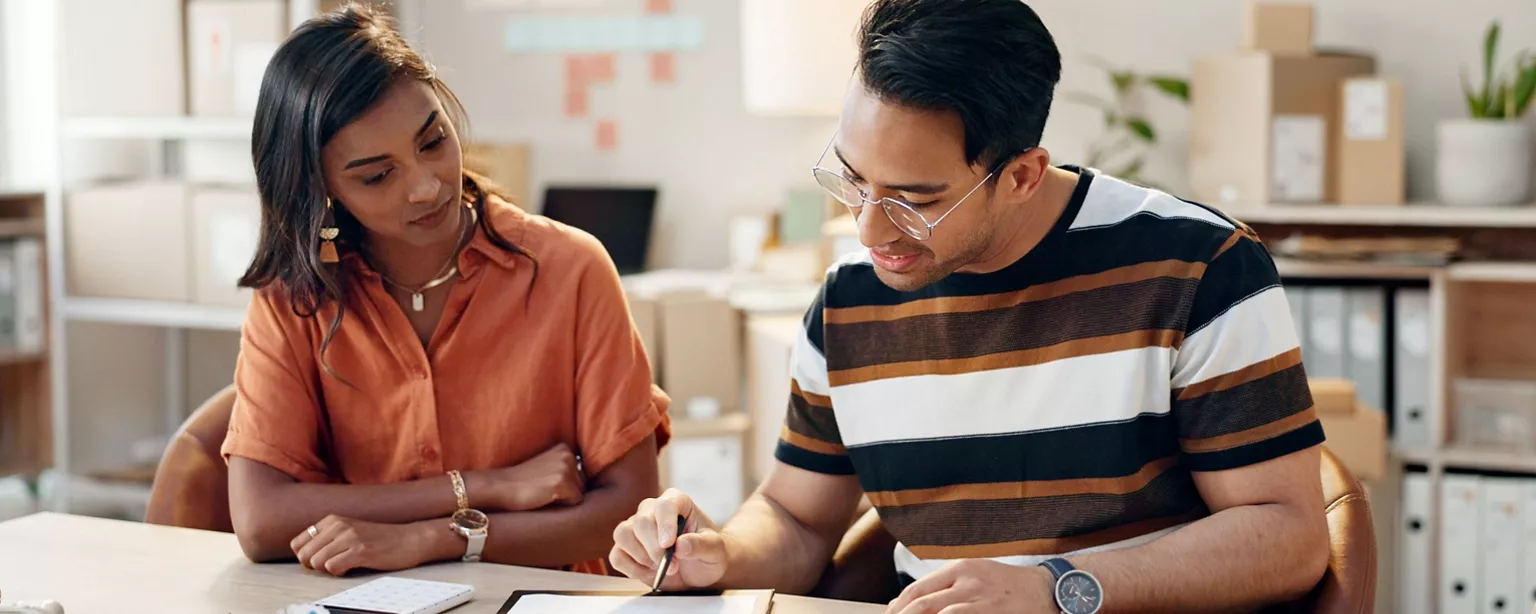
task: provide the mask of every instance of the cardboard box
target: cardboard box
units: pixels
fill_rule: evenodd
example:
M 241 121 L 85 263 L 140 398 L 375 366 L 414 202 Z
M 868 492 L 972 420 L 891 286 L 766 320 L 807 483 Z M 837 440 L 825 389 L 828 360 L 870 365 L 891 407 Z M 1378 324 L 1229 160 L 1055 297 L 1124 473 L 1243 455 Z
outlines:
M 252 294 L 251 290 L 238 288 L 238 282 L 255 258 L 260 236 L 261 205 L 259 196 L 254 189 L 232 189 L 202 188 L 193 192 L 191 205 L 194 282 L 194 297 L 197 302 L 212 305 L 242 307 L 248 304 Z
M 681 416 L 698 414 L 698 410 L 690 410 L 690 405 L 699 403 L 702 408 L 713 402 L 721 414 L 738 410 L 741 406 L 742 315 L 725 298 L 701 292 L 681 292 L 660 296 L 661 386 L 671 398 L 674 414 Z
M 658 351 L 658 310 L 656 300 L 642 296 L 637 296 L 633 293 L 626 293 L 630 314 L 639 335 L 652 368 L 653 380 L 660 383 L 660 369 L 661 363 Z
M 1314 36 L 1314 8 L 1311 4 L 1270 2 L 1247 0 L 1243 41 L 1243 49 L 1280 54 L 1305 55 L 1312 53 Z
M 1339 203 L 1353 205 L 1400 205 L 1405 203 L 1405 135 L 1404 92 L 1402 82 L 1376 78 L 1353 78 L 1345 81 L 1341 88 L 1343 121 L 1339 149 Z
M 748 459 L 752 458 L 751 421 L 745 414 L 738 413 L 711 420 L 697 420 L 677 419 L 672 422 L 672 441 L 659 453 L 658 466 L 662 489 L 676 487 L 686 492 L 711 519 L 728 519 L 755 487 L 749 468 Z
M 186 97 L 182 26 L 182 0 L 64 0 L 58 4 L 59 104 L 63 117 L 159 117 L 184 115 L 186 108 Z
M 1313 56 L 1288 56 L 1254 52 L 1236 52 L 1197 59 L 1191 83 L 1190 180 L 1193 197 L 1214 204 L 1260 204 L 1278 202 L 1337 202 L 1340 191 L 1338 160 L 1343 128 L 1340 89 L 1345 79 L 1375 73 L 1375 61 L 1372 57 L 1344 54 L 1324 54 Z
M 1326 436 L 1325 444 L 1343 463 L 1357 479 L 1364 481 L 1381 479 L 1387 472 L 1387 434 L 1385 414 L 1380 410 L 1357 404 L 1355 411 L 1347 413 L 1318 413 Z
M 1314 402 L 1314 407 L 1319 414 L 1348 414 L 1355 411 L 1357 399 L 1357 390 L 1355 385 L 1351 380 L 1340 378 L 1309 378 L 1309 385 Z
M 189 271 L 189 190 L 185 184 L 170 182 L 143 182 L 96 186 L 71 191 L 66 196 L 65 215 L 68 291 L 72 296 L 83 296 L 188 302 L 192 295 Z
M 529 147 L 524 144 L 471 143 L 464 145 L 464 165 L 469 169 L 487 177 L 518 204 L 526 208 L 533 198 L 529 182 Z
M 280 0 L 192 0 L 187 3 L 187 55 L 190 69 L 187 76 L 191 114 L 199 116 L 229 116 L 248 117 L 254 114 L 262 79 L 268 64 L 286 34 L 284 3 Z

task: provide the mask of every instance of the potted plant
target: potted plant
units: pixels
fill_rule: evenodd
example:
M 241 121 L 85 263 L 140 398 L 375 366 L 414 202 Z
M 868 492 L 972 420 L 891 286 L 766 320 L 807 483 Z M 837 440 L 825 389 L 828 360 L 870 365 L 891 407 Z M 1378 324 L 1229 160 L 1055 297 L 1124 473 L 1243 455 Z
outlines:
M 1070 91 L 1063 93 L 1066 99 L 1098 109 L 1103 114 L 1104 130 L 1088 147 L 1082 166 L 1103 170 L 1120 179 L 1155 189 L 1163 189 L 1143 175 L 1146 158 L 1158 142 L 1158 133 L 1143 111 L 1145 91 L 1156 91 L 1187 105 L 1191 88 L 1186 78 L 1169 75 L 1145 75 L 1113 66 L 1101 58 L 1088 58 L 1089 63 L 1105 71 L 1114 93 L 1112 101 L 1086 92 Z
M 1506 206 L 1526 203 L 1529 199 L 1532 165 L 1532 142 L 1529 127 L 1519 120 L 1529 108 L 1536 91 L 1536 57 L 1523 50 L 1508 70 L 1495 71 L 1500 28 L 1496 20 L 1488 29 L 1484 41 L 1482 89 L 1474 89 L 1463 69 L 1462 83 L 1470 117 L 1444 120 L 1438 126 L 1437 181 L 1440 200 L 1447 205 L 1476 206 Z

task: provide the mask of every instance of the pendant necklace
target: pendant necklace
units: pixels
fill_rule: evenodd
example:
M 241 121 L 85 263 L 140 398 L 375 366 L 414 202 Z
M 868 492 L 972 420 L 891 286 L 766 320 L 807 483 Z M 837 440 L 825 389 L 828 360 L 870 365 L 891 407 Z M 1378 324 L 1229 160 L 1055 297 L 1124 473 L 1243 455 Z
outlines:
M 458 273 L 457 261 L 459 253 L 464 245 L 463 233 L 461 230 L 460 244 L 447 261 L 437 277 L 415 288 L 409 287 L 394 281 L 375 268 L 381 278 L 386 282 L 409 293 L 411 298 L 411 309 L 416 312 L 422 312 L 425 307 L 424 293 L 449 281 Z M 467 208 L 471 214 L 469 228 L 474 228 L 474 210 Z

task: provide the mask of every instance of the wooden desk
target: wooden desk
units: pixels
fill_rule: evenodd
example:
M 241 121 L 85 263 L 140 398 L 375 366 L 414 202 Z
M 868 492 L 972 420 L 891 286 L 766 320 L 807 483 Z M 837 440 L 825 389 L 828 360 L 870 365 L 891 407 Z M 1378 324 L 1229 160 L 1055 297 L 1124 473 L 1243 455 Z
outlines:
M 40 514 L 0 523 L 0 588 L 6 601 L 55 599 L 71 614 L 142 611 L 170 614 L 246 613 L 269 614 L 291 604 L 316 600 L 377 577 L 363 576 L 339 579 L 303 569 L 296 564 L 258 565 L 245 560 L 234 535 L 56 514 Z M 450 614 L 494 613 L 515 589 L 591 590 L 630 590 L 646 588 L 641 583 L 624 579 L 486 564 L 453 563 L 425 567 L 389 575 L 471 584 L 476 588 L 475 599 Z M 882 611 L 876 606 L 828 601 L 784 595 L 774 598 L 774 614 L 865 614 Z

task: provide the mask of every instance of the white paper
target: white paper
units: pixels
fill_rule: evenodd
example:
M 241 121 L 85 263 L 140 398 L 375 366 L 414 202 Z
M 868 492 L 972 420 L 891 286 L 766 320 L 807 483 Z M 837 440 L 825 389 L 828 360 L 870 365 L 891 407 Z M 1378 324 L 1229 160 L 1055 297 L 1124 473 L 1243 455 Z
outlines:
M 508 614 L 753 614 L 756 610 L 758 597 L 733 595 L 721 596 L 600 596 L 535 594 L 522 596 L 514 605 Z
M 1388 90 L 1386 81 L 1374 80 L 1351 80 L 1345 84 L 1345 119 L 1346 139 L 1354 141 L 1382 140 L 1387 138 L 1388 128 Z
M 1295 201 L 1319 201 L 1323 198 L 1325 170 L 1325 122 L 1323 116 L 1311 115 L 1276 115 L 1272 125 L 1272 198 L 1278 202 Z

